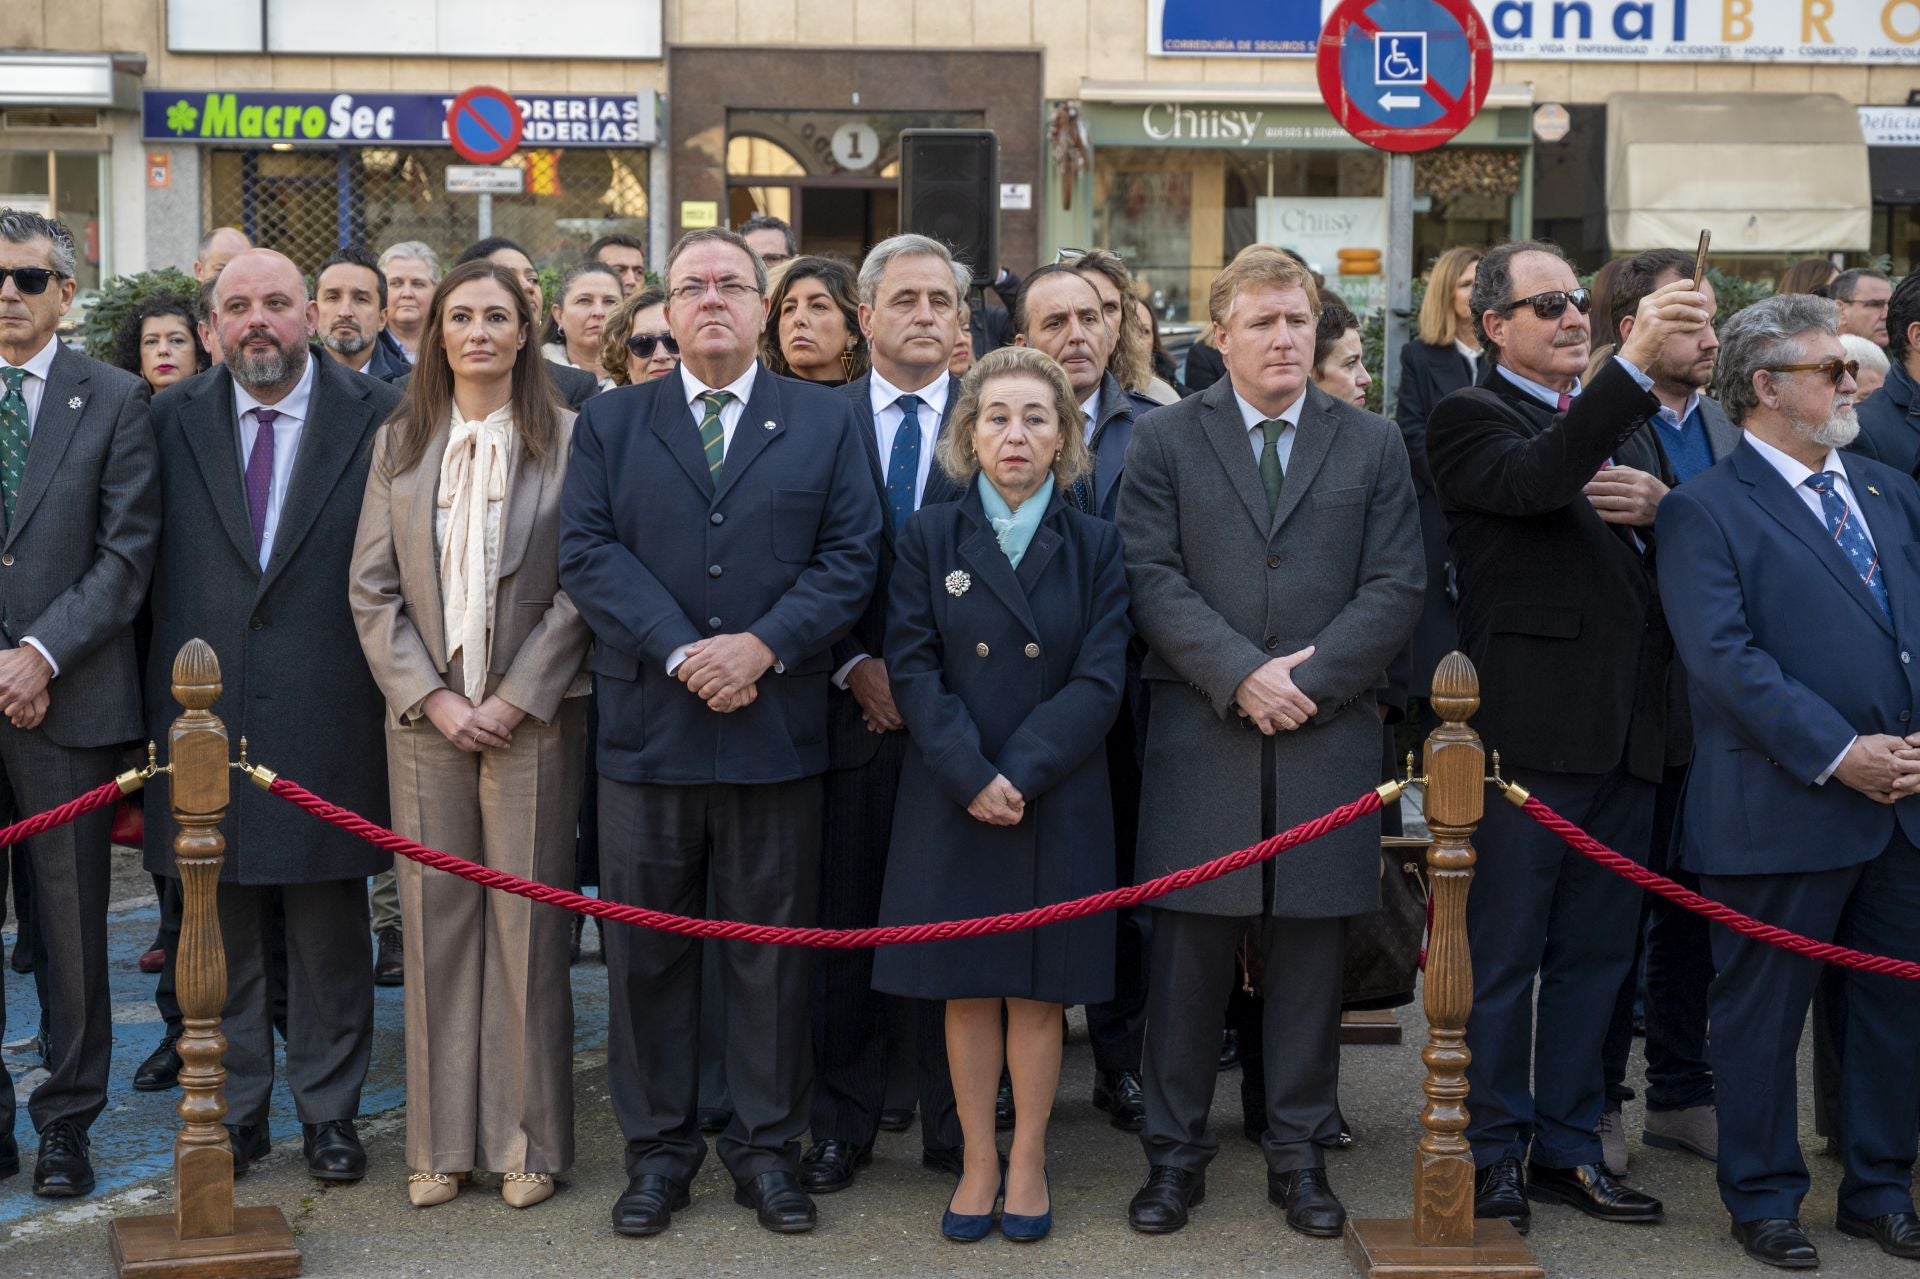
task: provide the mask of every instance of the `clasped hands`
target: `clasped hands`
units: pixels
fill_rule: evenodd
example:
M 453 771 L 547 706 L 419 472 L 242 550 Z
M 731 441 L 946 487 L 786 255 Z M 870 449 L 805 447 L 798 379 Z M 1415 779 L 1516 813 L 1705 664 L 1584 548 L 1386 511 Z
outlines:
M 1317 705 L 1294 684 L 1291 671 L 1313 655 L 1316 647 L 1309 645 L 1299 651 L 1267 661 L 1242 680 L 1235 693 L 1235 702 L 1240 716 L 1248 720 L 1265 735 L 1294 730 L 1307 724 L 1317 712 Z
M 996 774 L 993 780 L 976 795 L 968 807 L 969 814 L 977 820 L 990 825 L 1003 826 L 1017 825 L 1024 816 L 1025 804 L 1024 795 L 1003 775 Z
M 421 710 L 449 742 L 462 750 L 476 753 L 486 749 L 506 749 L 510 747 L 512 731 L 525 717 L 525 712 L 496 696 L 489 696 L 476 708 L 461 694 L 443 687 L 427 696 Z
M 716 713 L 729 713 L 751 704 L 757 697 L 757 682 L 777 661 L 768 645 L 749 632 L 711 636 L 688 645 L 684 658 L 672 674 Z
M 0 652 L 0 709 L 16 729 L 29 730 L 38 727 L 44 718 L 50 701 L 48 687 L 52 669 L 40 652 L 32 646 L 23 644 Z
M 1903 737 L 1883 734 L 1863 735 L 1857 738 L 1833 773 L 1835 779 L 1878 802 L 1889 805 L 1920 792 L 1920 733 Z

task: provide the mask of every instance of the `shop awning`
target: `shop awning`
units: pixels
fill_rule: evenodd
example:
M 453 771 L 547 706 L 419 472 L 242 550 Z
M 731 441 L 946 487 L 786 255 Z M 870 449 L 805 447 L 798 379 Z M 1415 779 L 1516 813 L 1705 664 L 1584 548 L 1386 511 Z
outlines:
M 1661 247 L 1691 249 L 1703 227 L 1712 231 L 1715 252 L 1790 253 L 1869 249 L 1872 195 L 1867 152 L 1854 106 L 1836 96 L 1819 94 L 1617 94 L 1608 100 L 1608 229 L 1613 252 L 1638 252 Z
M 140 79 L 146 67 L 143 55 L 130 55 L 0 50 L 0 106 L 39 106 L 84 107 L 138 111 L 140 104 Z

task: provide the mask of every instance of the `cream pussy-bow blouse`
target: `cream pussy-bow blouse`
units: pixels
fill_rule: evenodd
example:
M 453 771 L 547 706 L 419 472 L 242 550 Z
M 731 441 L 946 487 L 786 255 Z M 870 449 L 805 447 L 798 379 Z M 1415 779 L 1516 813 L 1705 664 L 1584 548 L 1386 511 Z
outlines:
M 482 702 L 488 673 L 504 511 L 516 441 L 510 403 L 478 421 L 465 419 L 456 405 L 453 409 L 450 435 L 441 463 L 434 525 L 449 663 L 457 655 L 462 658 L 464 694 L 473 706 Z

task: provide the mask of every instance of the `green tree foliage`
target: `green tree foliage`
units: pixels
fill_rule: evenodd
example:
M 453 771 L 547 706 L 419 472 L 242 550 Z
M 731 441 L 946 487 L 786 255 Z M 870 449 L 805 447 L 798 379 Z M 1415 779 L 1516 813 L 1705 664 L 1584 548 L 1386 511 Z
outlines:
M 191 275 L 174 268 L 163 269 L 116 277 L 104 283 L 97 299 L 88 311 L 81 332 L 86 352 L 94 358 L 108 362 L 113 361 L 116 334 L 120 324 L 126 315 L 151 297 L 161 294 L 174 294 L 197 303 L 200 286 Z

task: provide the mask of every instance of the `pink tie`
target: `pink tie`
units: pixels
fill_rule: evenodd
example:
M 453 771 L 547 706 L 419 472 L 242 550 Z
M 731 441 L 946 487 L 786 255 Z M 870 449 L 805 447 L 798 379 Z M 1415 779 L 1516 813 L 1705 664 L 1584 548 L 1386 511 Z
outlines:
M 1563 413 L 1568 410 L 1572 402 L 1572 398 L 1570 394 L 1566 392 L 1562 392 L 1558 394 L 1556 405 L 1556 412 Z

